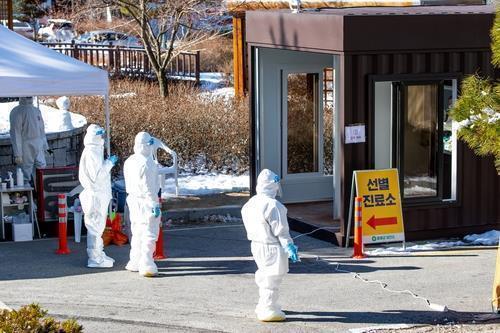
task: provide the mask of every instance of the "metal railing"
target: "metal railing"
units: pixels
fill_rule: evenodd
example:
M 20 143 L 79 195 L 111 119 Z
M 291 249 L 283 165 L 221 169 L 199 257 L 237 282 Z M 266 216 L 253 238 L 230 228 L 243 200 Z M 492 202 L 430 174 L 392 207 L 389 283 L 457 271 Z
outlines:
M 56 51 L 79 60 L 86 63 L 108 71 L 109 75 L 115 77 L 128 77 L 155 78 L 156 74 L 150 64 L 144 48 L 140 47 L 128 47 L 110 44 L 93 44 L 75 43 L 73 40 L 71 43 L 57 42 L 43 42 L 42 44 Z M 167 76 L 173 79 L 194 81 L 197 86 L 200 81 L 200 51 L 194 52 L 183 52 L 173 58 L 167 69 Z

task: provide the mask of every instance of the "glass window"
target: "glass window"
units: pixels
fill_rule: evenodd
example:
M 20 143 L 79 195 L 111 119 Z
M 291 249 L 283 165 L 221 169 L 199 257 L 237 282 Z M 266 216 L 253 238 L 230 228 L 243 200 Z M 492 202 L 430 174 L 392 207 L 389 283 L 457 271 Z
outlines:
M 456 200 L 456 173 L 457 163 L 456 138 L 452 121 L 448 114 L 457 93 L 457 80 L 437 80 L 429 81 L 382 81 L 374 82 L 374 99 L 373 103 L 374 119 L 374 132 L 373 136 L 374 162 L 375 169 L 398 168 L 401 179 L 401 193 L 406 200 L 429 201 Z
M 288 74 L 287 81 L 288 94 L 287 101 L 287 173 L 291 174 L 319 172 L 319 150 L 318 144 L 319 140 L 318 121 L 318 95 L 317 90 L 319 77 L 317 73 L 294 73 Z
M 437 197 L 438 165 L 437 153 L 438 151 L 438 89 L 438 84 L 427 84 L 425 85 L 409 85 L 405 87 L 405 106 L 403 124 L 402 151 L 403 183 L 404 197 L 408 198 L 417 197 Z

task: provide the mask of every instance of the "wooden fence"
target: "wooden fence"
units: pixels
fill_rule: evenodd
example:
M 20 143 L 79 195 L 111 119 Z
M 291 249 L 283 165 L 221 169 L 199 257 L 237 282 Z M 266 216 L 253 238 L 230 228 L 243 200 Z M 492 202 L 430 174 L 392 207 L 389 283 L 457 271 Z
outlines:
M 0 21 L 2 21 L 0 24 L 2 24 L 6 26 L 10 29 L 12 30 L 13 28 L 13 0 L 0 0 Z
M 41 44 L 61 53 L 72 57 L 91 65 L 108 71 L 110 76 L 120 77 L 119 76 L 150 78 L 155 78 L 156 74 L 152 68 L 143 47 L 129 47 L 117 46 L 110 44 L 106 45 L 98 44 L 82 44 L 73 42 L 69 43 L 61 43 L 45 42 Z M 172 60 L 167 69 L 167 76 L 173 79 L 182 80 L 192 80 L 197 86 L 200 82 L 200 51 L 195 52 L 182 52 Z

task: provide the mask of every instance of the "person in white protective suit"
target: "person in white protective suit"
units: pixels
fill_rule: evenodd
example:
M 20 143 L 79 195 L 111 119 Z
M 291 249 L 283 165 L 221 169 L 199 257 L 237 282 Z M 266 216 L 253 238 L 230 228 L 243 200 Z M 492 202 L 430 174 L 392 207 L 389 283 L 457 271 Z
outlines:
M 79 181 L 84 189 L 79 196 L 84 214 L 84 219 L 87 230 L 87 246 L 88 262 L 87 266 L 91 268 L 108 268 L 113 267 L 114 260 L 106 255 L 103 250 L 103 244 L 102 235 L 105 227 L 110 201 L 112 197 L 111 186 L 111 170 L 118 160 L 117 156 L 112 156 L 105 160 L 104 159 L 105 130 L 97 125 L 92 124 L 88 126 L 84 140 L 84 149 L 80 160 L 79 171 Z
M 12 109 L 10 113 L 10 134 L 12 145 L 15 164 L 21 167 L 25 179 L 29 181 L 32 179 L 35 167 L 42 168 L 46 166 L 45 151 L 51 152 L 48 146 L 44 126 L 44 122 L 40 110 L 34 106 L 32 97 L 24 97 L 19 99 L 19 105 Z
M 161 213 L 158 195 L 160 187 L 159 183 L 158 168 L 156 164 L 153 160 L 152 151 L 152 147 L 155 141 L 147 132 L 141 132 L 136 135 L 134 145 L 134 154 L 127 159 L 124 164 L 124 173 L 126 189 L 128 195 L 126 201 L 130 212 L 131 230 L 132 235 L 131 242 L 130 259 L 126 267 L 127 270 L 137 272 L 141 275 L 147 277 L 157 276 L 158 270 L 153 258 L 156 242 L 159 236 L 160 218 Z
M 297 249 L 290 236 L 286 208 L 275 197 L 281 190 L 278 175 L 265 168 L 259 175 L 257 181 L 256 194 L 243 207 L 241 212 L 248 239 L 251 240 L 251 251 L 258 268 L 255 274 L 255 280 L 259 290 L 259 301 L 255 310 L 258 319 L 267 322 L 285 320 L 285 315 L 278 304 L 279 288 L 283 278 L 289 269 L 288 258 L 295 262 L 299 261 Z

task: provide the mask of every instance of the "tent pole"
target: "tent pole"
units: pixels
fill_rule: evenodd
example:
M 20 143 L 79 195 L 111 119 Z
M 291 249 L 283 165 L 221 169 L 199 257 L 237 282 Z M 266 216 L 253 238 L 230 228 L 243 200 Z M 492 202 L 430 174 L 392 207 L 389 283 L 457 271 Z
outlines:
M 110 155 L 110 119 L 109 100 L 109 93 L 105 95 L 105 107 L 106 127 L 106 138 L 107 136 L 106 145 L 106 150 L 108 158 Z

